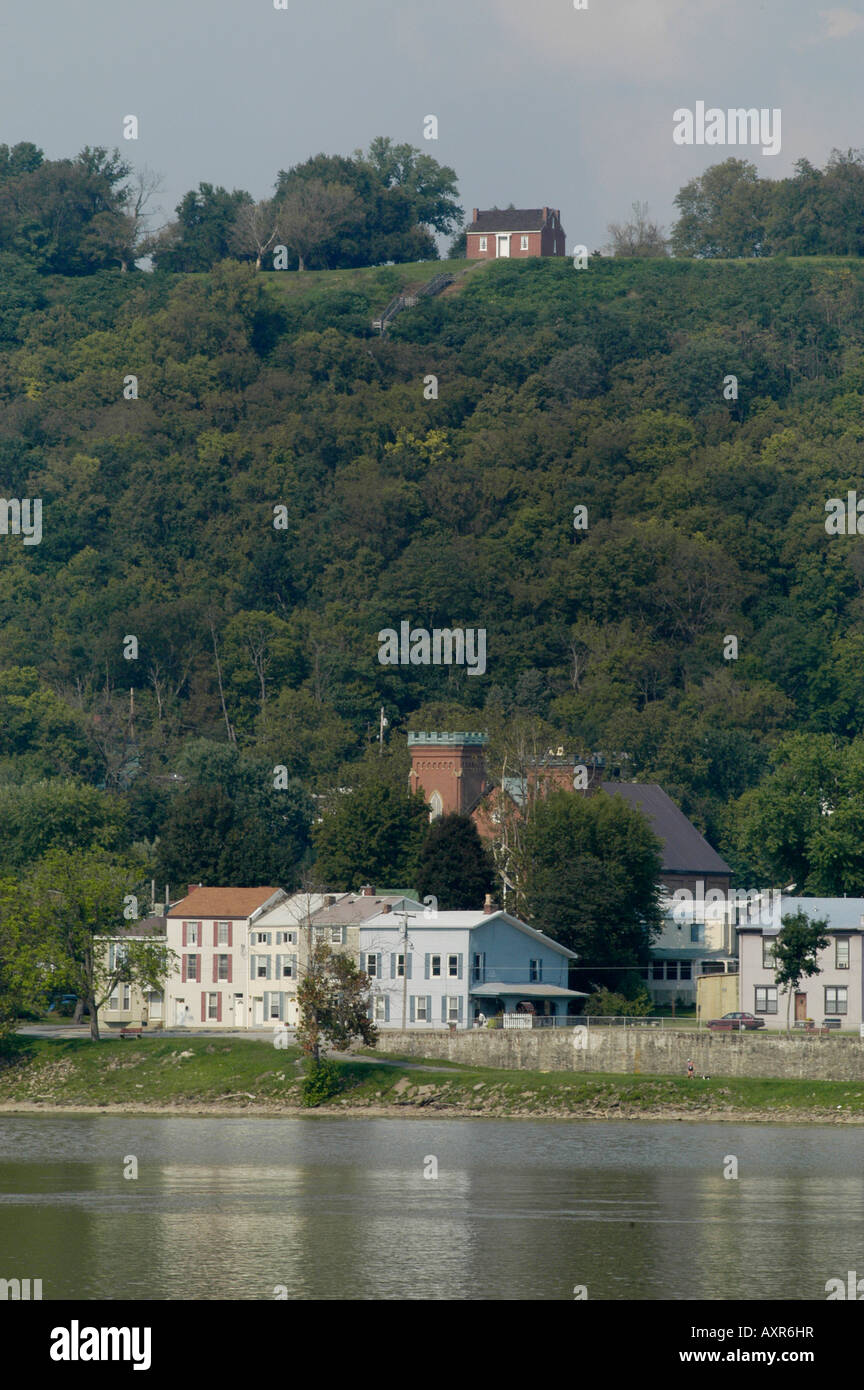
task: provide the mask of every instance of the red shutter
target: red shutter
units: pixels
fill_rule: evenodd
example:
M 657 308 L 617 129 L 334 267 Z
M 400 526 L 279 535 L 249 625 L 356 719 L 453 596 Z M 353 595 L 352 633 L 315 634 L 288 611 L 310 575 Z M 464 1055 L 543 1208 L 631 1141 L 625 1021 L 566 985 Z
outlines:
M 196 964 L 196 982 L 201 983 L 203 978 L 202 969 L 203 956 L 200 953 L 195 956 Z
M 202 992 L 201 995 L 201 1019 L 202 1023 L 207 1022 L 207 1017 L 206 1002 L 207 998 L 206 993 Z
M 182 944 L 185 948 L 187 944 L 187 923 L 184 921 L 182 925 Z
M 232 936 L 232 924 L 229 920 L 228 927 L 228 939 L 227 944 L 229 948 L 233 945 Z
M 214 952 L 213 959 L 213 982 L 216 983 L 218 982 L 218 957 Z
M 227 980 L 228 984 L 233 982 L 233 973 L 232 969 L 233 963 L 233 958 L 231 954 L 228 954 L 228 969 Z
M 217 1022 L 222 1022 L 222 996 L 221 991 L 217 997 Z
M 187 956 L 183 954 L 182 961 L 182 982 L 186 983 L 187 977 Z M 185 934 L 185 926 L 184 928 L 184 936 Z
M 218 946 L 218 923 L 214 921 L 213 928 L 213 943 L 214 947 Z

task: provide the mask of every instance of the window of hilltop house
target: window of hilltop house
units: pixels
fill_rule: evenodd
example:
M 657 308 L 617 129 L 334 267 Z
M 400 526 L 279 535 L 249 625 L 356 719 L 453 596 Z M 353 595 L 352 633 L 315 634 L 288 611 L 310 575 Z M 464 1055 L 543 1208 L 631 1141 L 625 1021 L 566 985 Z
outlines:
M 441 977 L 441 955 L 431 955 L 431 977 Z
M 652 979 L 662 981 L 664 978 L 664 963 L 661 961 L 655 961 L 652 966 Z
M 850 963 L 850 943 L 848 937 L 837 937 L 835 943 L 835 967 L 838 969 L 849 969 Z
M 116 989 L 111 994 L 108 1001 L 108 1011 L 117 1011 L 119 1007 L 119 996 Z
M 376 954 L 371 953 L 367 953 L 366 958 L 366 962 L 365 973 L 371 978 L 377 977 L 379 973 L 378 968 L 378 959 Z
M 268 978 L 267 958 L 257 958 L 255 977 L 260 979 L 264 979 Z
M 666 961 L 666 980 L 678 980 L 678 961 Z
M 123 988 L 123 1002 L 122 1006 L 124 1011 L 129 1011 L 131 1008 L 131 985 L 125 984 Z
M 682 961 L 680 964 L 680 980 L 688 980 L 688 981 L 692 979 L 692 963 L 689 961 Z
M 776 939 L 773 937 L 762 937 L 762 967 L 765 969 L 774 969 L 776 964 L 775 957 L 775 949 Z
M 531 959 L 529 963 L 529 978 L 530 982 L 538 982 L 541 980 L 542 966 L 539 959 Z
M 199 981 L 198 966 L 199 959 L 197 955 L 189 955 L 186 957 L 187 965 L 186 977 L 188 981 Z
M 272 994 L 270 1000 L 270 1020 L 280 1020 L 282 1011 L 280 994 Z
M 755 1014 L 778 1014 L 778 994 L 776 986 L 757 986 L 755 990 Z
M 218 964 L 217 977 L 218 981 L 228 981 L 228 964 L 229 958 L 227 954 L 218 955 Z
M 527 235 L 522 235 L 520 246 L 522 250 L 527 250 L 529 245 L 529 240 Z
M 825 986 L 825 1015 L 845 1015 L 847 1011 L 847 986 Z
M 377 996 L 374 1001 L 374 1020 L 377 1022 L 386 1021 L 386 998 L 382 996 Z
M 457 978 L 459 973 L 458 968 L 458 955 L 448 955 L 448 977 Z
M 199 935 L 199 923 L 186 922 L 186 945 L 196 945 L 200 944 Z
M 405 958 L 404 954 L 398 954 L 396 958 L 396 975 L 399 979 L 405 977 Z
M 693 923 L 690 928 L 690 938 L 691 944 L 696 944 L 701 945 L 705 943 L 705 927 L 704 923 Z
M 459 997 L 447 997 L 447 1022 L 458 1022 L 459 1018 Z
M 425 995 L 423 996 L 417 996 L 415 1002 L 415 1013 L 416 1021 L 427 1021 L 427 999 Z
M 337 926 L 330 929 L 330 944 L 335 945 L 339 945 L 343 944 L 343 930 L 341 926 Z
M 229 922 L 217 922 L 217 945 L 228 945 L 229 931 Z
M 487 251 L 487 239 L 485 236 L 479 238 L 479 249 L 482 253 Z
M 217 1020 L 218 1016 L 218 1001 L 219 997 L 218 993 L 208 993 L 208 1007 L 207 1012 L 208 1020 Z

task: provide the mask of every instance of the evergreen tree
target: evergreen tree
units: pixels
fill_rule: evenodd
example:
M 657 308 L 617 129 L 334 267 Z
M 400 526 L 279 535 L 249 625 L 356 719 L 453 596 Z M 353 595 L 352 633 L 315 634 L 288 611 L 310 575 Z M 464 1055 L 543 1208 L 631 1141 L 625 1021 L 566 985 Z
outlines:
M 495 875 L 492 857 L 482 843 L 471 817 L 453 813 L 438 818 L 431 823 L 421 851 L 416 883 L 418 893 L 421 898 L 431 895 L 436 897 L 439 910 L 472 910 L 482 905 L 486 894 L 492 890 Z

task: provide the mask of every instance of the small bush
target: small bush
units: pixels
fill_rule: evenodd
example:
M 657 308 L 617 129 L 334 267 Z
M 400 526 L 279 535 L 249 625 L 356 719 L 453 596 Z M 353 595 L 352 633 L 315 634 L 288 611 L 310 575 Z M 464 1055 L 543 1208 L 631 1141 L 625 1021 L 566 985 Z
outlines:
M 341 1078 L 337 1065 L 326 1059 L 321 1059 L 316 1063 L 311 1061 L 301 1084 L 301 1099 L 304 1106 L 313 1108 L 329 1100 L 341 1090 Z

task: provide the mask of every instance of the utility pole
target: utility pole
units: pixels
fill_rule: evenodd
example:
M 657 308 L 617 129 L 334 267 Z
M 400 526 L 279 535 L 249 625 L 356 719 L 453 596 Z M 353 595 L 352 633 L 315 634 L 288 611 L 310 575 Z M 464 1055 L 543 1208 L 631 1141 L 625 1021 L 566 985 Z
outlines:
M 408 940 L 407 931 L 407 911 L 403 911 L 403 931 L 402 935 L 403 955 L 403 979 L 402 1002 L 402 1032 L 406 1031 L 407 1017 Z
M 383 706 L 381 707 L 379 721 L 379 757 L 383 755 L 383 739 L 384 729 L 390 725 L 385 715 Z

